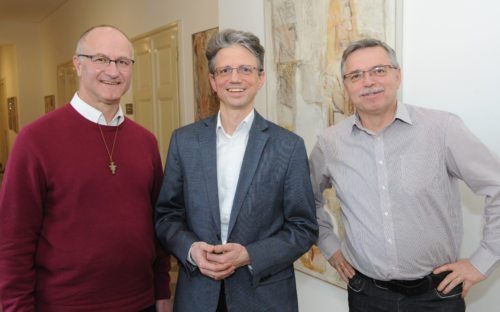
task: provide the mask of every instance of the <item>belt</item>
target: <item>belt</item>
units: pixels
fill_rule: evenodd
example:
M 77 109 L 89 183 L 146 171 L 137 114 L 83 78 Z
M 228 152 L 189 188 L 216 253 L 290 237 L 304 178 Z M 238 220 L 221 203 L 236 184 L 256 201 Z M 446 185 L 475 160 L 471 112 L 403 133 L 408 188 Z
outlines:
M 408 296 L 412 296 L 422 294 L 430 290 L 436 289 L 437 287 L 451 271 L 447 271 L 437 274 L 432 273 L 419 279 L 413 280 L 395 280 L 383 281 L 370 278 L 357 271 L 356 270 L 356 275 L 360 274 L 359 275 L 365 279 L 372 281 L 375 285 L 380 288 L 384 288 L 394 292 L 402 294 Z

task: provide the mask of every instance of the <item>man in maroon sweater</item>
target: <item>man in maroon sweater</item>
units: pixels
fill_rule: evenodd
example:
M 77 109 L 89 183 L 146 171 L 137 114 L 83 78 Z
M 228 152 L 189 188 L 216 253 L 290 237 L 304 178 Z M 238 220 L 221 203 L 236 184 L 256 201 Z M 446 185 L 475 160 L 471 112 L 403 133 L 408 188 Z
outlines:
M 129 39 L 113 26 L 96 26 L 85 32 L 80 38 L 73 61 L 80 80 L 80 87 L 70 103 L 28 125 L 20 131 L 9 159 L 0 193 L 0 301 L 4 311 L 156 311 L 171 311 L 169 283 L 169 256 L 155 241 L 153 226 L 153 208 L 162 180 L 162 168 L 156 139 L 151 133 L 124 116 L 119 103 L 121 97 L 129 88 L 133 63 L 133 49 Z

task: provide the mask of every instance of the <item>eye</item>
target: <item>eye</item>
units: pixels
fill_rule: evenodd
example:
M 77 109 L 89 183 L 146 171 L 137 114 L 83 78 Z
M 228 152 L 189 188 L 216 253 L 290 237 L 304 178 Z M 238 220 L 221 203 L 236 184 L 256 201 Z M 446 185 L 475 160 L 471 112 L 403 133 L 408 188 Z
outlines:
M 372 73 L 377 76 L 383 76 L 385 75 L 387 71 L 385 67 L 379 66 L 378 67 L 374 67 L 371 71 L 371 73 Z
M 345 76 L 353 82 L 357 81 L 361 79 L 362 79 L 364 73 L 361 71 L 357 71 L 347 75 Z
M 125 59 L 120 59 L 116 60 L 116 61 L 118 65 L 126 67 L 131 65 L 131 60 Z
M 102 56 L 95 56 L 92 60 L 94 63 L 99 64 L 108 64 L 110 63 L 110 59 Z
M 220 75 L 228 75 L 232 73 L 232 68 L 228 66 L 229 67 L 225 67 L 217 69 L 217 73 Z
M 253 72 L 253 67 L 249 66 L 248 66 L 243 65 L 238 68 L 238 72 L 242 74 L 249 75 Z

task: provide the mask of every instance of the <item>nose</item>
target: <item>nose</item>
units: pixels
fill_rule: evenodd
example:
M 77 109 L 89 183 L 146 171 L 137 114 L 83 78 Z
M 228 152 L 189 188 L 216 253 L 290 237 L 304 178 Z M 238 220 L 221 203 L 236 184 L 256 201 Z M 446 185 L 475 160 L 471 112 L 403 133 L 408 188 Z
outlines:
M 368 72 L 364 72 L 363 75 L 362 82 L 363 80 L 363 85 L 368 86 L 370 86 L 374 84 L 374 81 L 371 74 Z
M 236 68 L 232 68 L 231 74 L 230 76 L 230 80 L 233 81 L 240 81 L 240 75 L 237 70 Z
M 119 70 L 116 61 L 113 61 L 113 60 L 106 66 L 105 71 L 106 73 L 112 76 L 116 76 L 119 75 Z

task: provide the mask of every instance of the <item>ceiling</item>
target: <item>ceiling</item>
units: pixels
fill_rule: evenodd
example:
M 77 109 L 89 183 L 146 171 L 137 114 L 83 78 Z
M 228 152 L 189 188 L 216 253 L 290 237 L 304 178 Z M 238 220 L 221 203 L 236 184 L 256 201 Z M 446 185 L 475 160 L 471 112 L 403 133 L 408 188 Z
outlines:
M 0 20 L 37 23 L 41 22 L 69 0 L 0 0 Z

